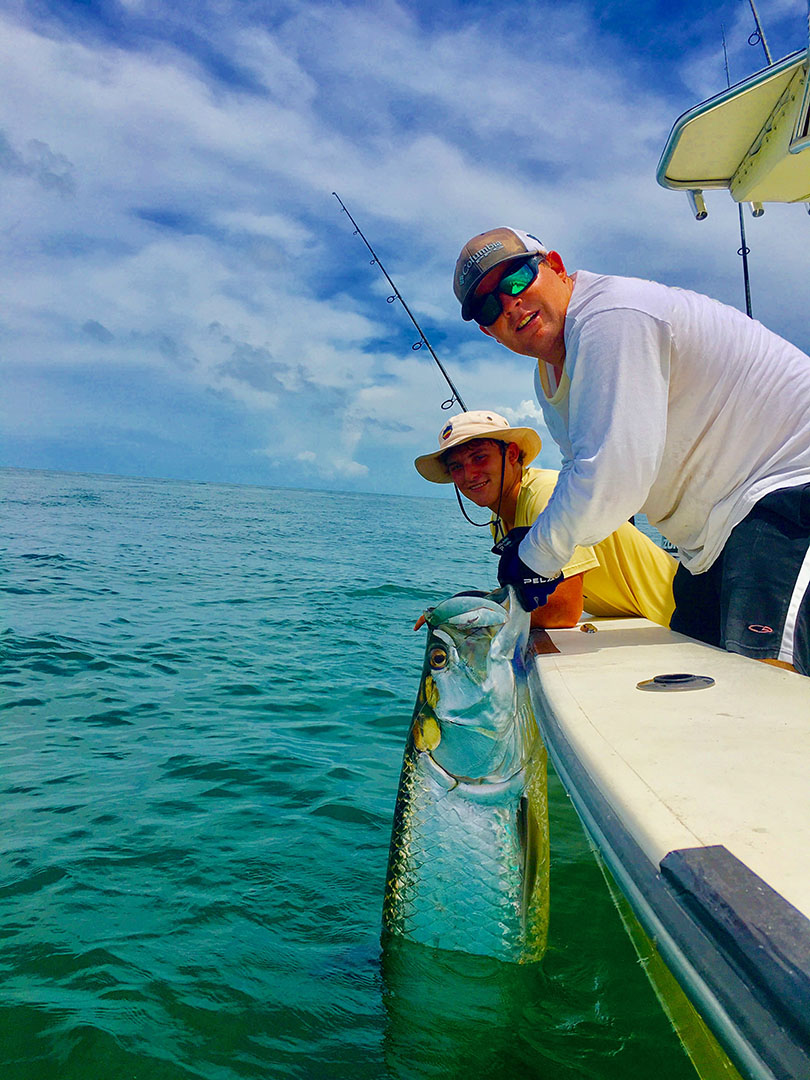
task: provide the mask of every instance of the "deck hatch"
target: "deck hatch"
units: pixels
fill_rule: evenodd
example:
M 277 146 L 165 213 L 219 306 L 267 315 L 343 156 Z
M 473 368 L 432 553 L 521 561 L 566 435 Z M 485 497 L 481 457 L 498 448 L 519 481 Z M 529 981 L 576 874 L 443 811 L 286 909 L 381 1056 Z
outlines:
M 689 673 L 671 673 L 667 674 L 660 674 L 636 684 L 639 690 L 658 692 L 680 692 L 707 688 L 715 685 L 715 680 L 708 676 L 697 675 Z

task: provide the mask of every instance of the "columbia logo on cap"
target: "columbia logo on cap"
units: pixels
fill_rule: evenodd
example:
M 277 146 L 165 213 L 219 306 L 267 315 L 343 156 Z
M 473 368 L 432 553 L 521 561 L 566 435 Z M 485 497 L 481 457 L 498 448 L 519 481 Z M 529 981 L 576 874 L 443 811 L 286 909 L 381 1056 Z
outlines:
M 463 285 L 470 270 L 486 256 L 495 250 L 504 248 L 502 241 L 494 241 L 484 246 L 477 251 L 471 254 L 459 273 L 458 281 L 460 286 Z
M 440 440 L 445 441 L 452 433 L 453 427 L 452 423 L 448 423 L 442 431 L 440 435 Z

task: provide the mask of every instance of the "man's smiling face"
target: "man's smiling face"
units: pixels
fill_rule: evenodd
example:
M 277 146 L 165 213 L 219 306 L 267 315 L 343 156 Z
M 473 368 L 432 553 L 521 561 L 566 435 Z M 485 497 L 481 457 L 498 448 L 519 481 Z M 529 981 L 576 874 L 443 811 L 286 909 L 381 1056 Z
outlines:
M 490 438 L 482 438 L 473 440 L 447 452 L 445 459 L 449 474 L 461 493 L 477 505 L 493 509 L 497 507 L 503 491 L 508 492 L 519 482 L 522 471 L 518 460 L 519 448 L 513 443 L 505 447 L 505 457 L 501 451 L 501 443 Z
M 573 286 L 559 255 L 552 250 L 539 265 L 537 276 L 523 291 L 514 296 L 498 294 L 503 311 L 492 325 L 480 329 L 515 353 L 534 357 L 561 368 L 565 357 L 564 335 L 565 317 Z M 479 296 L 496 289 L 499 282 L 512 268 L 507 264 L 493 268 L 479 283 L 475 293 Z

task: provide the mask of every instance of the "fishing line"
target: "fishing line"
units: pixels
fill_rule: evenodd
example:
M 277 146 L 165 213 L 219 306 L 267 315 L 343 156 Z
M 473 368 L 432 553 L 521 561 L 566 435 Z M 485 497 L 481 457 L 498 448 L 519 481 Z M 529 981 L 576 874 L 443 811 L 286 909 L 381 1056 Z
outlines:
M 502 458 L 500 488 L 497 510 L 494 517 L 482 523 L 477 523 L 471 519 L 464 508 L 458 486 L 454 482 L 454 488 L 459 507 L 465 519 L 471 524 L 476 527 L 492 526 L 494 530 L 494 542 L 498 543 L 499 539 L 505 538 L 506 534 L 500 514 L 505 474 L 505 461 L 507 446 L 502 440 L 493 439 L 489 441 L 498 442 Z M 502 537 L 497 536 L 499 531 Z
M 388 304 L 398 299 L 420 336 L 420 340 L 412 345 L 413 351 L 418 351 L 424 344 L 441 372 L 452 392 L 453 396 L 441 403 L 441 408 L 445 410 L 450 409 L 457 401 L 462 411 L 466 412 L 467 408 L 452 380 L 441 362 L 438 358 L 416 319 L 374 250 L 350 213 L 336 192 L 332 192 L 343 210 L 347 214 L 354 227 L 355 234 L 360 236 L 372 256 L 371 265 L 377 264 L 395 293 L 387 298 Z

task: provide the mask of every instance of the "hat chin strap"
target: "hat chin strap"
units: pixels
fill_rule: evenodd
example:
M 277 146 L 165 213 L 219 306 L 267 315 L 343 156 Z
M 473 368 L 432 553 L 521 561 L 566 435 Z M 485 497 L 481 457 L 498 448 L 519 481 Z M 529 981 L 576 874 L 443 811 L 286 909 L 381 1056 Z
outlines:
M 507 444 L 501 440 L 491 440 L 497 441 L 501 449 L 501 474 L 498 504 L 494 523 L 491 519 L 482 523 L 477 523 L 471 519 L 464 508 L 458 487 L 454 482 L 454 488 L 459 507 L 465 519 L 472 525 L 476 527 L 485 527 L 493 524 L 495 531 L 495 543 L 504 538 L 506 534 L 500 515 L 503 493 L 505 474 L 505 460 Z

